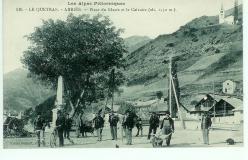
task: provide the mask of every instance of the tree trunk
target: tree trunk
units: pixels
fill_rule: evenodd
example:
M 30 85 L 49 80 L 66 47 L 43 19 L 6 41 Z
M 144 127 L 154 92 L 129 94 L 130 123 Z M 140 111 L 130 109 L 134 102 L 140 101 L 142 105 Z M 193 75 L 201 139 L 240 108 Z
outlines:
M 80 101 L 83 96 L 85 92 L 85 90 L 83 90 L 80 95 L 80 96 L 77 100 L 77 102 L 74 107 L 73 102 L 72 104 L 71 99 L 69 102 L 71 107 L 71 111 L 69 115 L 71 116 L 69 117 L 71 117 L 75 116 L 77 108 L 78 108 Z

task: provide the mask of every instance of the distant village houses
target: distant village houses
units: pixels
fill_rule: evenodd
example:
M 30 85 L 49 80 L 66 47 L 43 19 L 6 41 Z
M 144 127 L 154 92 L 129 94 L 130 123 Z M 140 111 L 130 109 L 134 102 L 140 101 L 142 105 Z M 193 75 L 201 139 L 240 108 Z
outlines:
M 240 99 L 233 97 L 229 96 L 225 96 L 210 94 L 205 94 L 207 95 L 202 95 L 202 99 L 190 110 L 190 114 L 191 114 L 195 115 L 191 117 L 195 117 L 200 118 L 201 116 L 204 112 L 208 112 L 212 117 L 217 117 L 219 118 L 219 122 L 224 121 L 226 121 L 223 123 L 242 123 L 243 119 L 243 101 Z

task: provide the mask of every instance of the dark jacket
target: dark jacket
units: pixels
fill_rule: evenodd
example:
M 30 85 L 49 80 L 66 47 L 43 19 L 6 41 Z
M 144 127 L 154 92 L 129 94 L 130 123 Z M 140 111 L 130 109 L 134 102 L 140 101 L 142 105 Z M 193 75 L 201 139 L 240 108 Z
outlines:
M 118 120 L 119 122 L 119 117 L 115 115 L 111 115 L 110 114 L 109 119 L 110 126 L 117 126 Z
M 124 123 L 124 127 L 130 129 L 132 129 L 134 127 L 135 123 L 135 118 L 137 118 L 137 115 L 133 113 L 130 113 L 125 119 Z
M 70 118 L 66 119 L 65 120 L 65 130 L 70 130 L 72 126 L 72 119 Z
M 63 116 L 59 116 L 56 121 L 56 124 L 58 131 L 63 131 L 65 128 L 65 118 Z
M 46 124 L 44 119 L 40 117 L 39 118 L 37 117 L 34 122 L 34 129 L 37 130 L 45 130 L 45 128 Z
M 156 115 L 152 115 L 150 118 L 149 122 L 150 126 L 150 127 L 155 128 L 157 128 L 159 125 L 159 117 Z
M 142 127 L 142 119 L 139 117 L 138 117 L 136 122 L 136 126 L 137 128 Z
M 212 122 L 210 116 L 203 116 L 203 117 L 201 121 L 201 129 L 209 129 L 210 126 L 211 128 Z
M 96 116 L 93 120 L 95 128 L 96 129 L 103 128 L 104 124 L 104 119 L 100 116 Z

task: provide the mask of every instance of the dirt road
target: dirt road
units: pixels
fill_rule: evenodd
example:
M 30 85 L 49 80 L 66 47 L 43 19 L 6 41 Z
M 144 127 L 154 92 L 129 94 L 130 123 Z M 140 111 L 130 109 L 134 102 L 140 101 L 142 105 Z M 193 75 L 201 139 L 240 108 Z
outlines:
M 170 147 L 232 147 L 243 146 L 243 130 L 236 131 L 224 130 L 211 130 L 209 135 L 210 141 L 210 145 L 204 145 L 202 139 L 202 134 L 200 130 L 190 130 L 188 129 L 184 130 L 178 128 L 172 136 L 171 145 Z M 115 148 L 117 144 L 121 148 L 151 148 L 152 146 L 149 139 L 148 141 L 147 139 L 148 127 L 144 127 L 144 136 L 134 137 L 137 131 L 135 127 L 133 130 L 133 145 L 126 145 L 125 138 L 121 139 L 121 129 L 118 129 L 118 141 L 111 140 L 109 128 L 104 128 L 103 133 L 103 141 L 99 142 L 98 143 L 97 138 L 93 135 L 88 134 L 88 137 L 80 138 L 76 138 L 74 131 L 71 134 L 71 138 L 74 142 L 74 144 L 70 144 L 69 140 L 65 140 L 65 148 Z M 4 138 L 4 148 L 38 148 L 36 142 L 36 137 L 32 137 L 28 138 Z M 225 142 L 227 138 L 232 138 L 236 141 L 235 145 L 229 145 Z M 49 132 L 46 135 L 46 146 L 40 148 L 50 148 L 49 143 Z

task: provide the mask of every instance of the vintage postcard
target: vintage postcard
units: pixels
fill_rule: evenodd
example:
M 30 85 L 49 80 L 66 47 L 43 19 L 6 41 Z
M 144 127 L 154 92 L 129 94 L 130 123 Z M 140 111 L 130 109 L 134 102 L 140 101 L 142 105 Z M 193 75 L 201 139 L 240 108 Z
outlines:
M 237 0 L 84 0 L 3 0 L 3 134 L 3 149 L 99 148 L 202 148 L 233 147 L 240 148 L 244 147 L 243 117 L 243 0 Z

